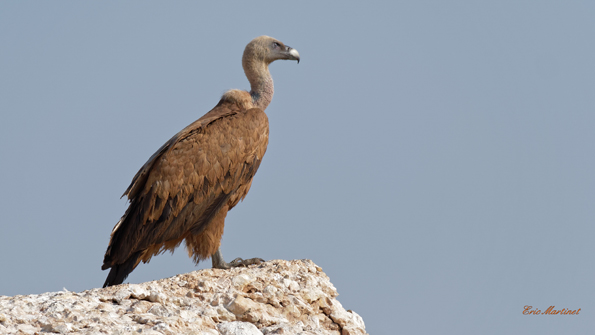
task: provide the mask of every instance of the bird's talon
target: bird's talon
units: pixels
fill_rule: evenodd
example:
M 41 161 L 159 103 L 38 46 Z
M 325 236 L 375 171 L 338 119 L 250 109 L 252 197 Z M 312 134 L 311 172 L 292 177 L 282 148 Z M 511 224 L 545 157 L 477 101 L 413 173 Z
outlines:
M 261 263 L 265 262 L 265 260 L 260 258 L 255 258 L 247 259 L 237 258 L 232 261 L 228 263 L 229 267 L 246 267 L 250 265 L 257 265 Z
M 238 257 L 238 258 L 235 259 L 228 263 L 230 266 L 231 267 L 238 267 L 243 266 L 245 267 L 244 261 L 243 259 Z

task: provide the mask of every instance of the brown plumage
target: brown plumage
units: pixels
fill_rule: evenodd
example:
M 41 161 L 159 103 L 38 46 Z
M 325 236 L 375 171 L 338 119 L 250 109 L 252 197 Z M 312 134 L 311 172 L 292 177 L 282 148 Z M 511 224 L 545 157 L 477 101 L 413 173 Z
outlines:
M 242 60 L 244 71 L 251 85 L 251 91 L 231 90 L 225 93 L 217 105 L 209 112 L 174 136 L 152 155 L 135 176 L 124 194 L 130 201 L 129 207 L 112 232 L 102 269 L 111 268 L 103 287 L 121 284 L 142 260 L 145 264 L 153 256 L 168 250 L 172 251 L 184 241 L 189 254 L 195 262 L 211 257 L 214 267 L 220 268 L 257 263 L 261 259 L 237 260 L 226 264 L 219 250 L 226 214 L 245 197 L 266 150 L 268 142 L 268 119 L 264 111 L 273 97 L 273 82 L 267 67 L 270 63 L 278 59 L 300 60 L 297 51 L 268 36 L 261 36 L 251 41 L 246 47 Z

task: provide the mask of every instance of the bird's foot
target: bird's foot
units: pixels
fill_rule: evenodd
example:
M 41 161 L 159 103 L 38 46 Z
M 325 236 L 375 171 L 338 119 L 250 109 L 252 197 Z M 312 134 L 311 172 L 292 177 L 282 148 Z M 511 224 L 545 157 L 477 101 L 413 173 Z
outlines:
M 259 258 L 244 259 L 240 258 L 237 258 L 232 261 L 228 263 L 227 264 L 231 267 L 238 267 L 242 266 L 245 267 L 249 265 L 257 265 L 262 263 L 265 262 L 263 259 Z
M 229 263 L 225 262 L 219 249 L 215 254 L 212 255 L 212 267 L 220 269 L 229 269 L 235 267 L 246 267 L 249 265 L 260 264 L 266 261 L 260 258 L 255 258 L 247 259 L 237 258 L 230 262 Z

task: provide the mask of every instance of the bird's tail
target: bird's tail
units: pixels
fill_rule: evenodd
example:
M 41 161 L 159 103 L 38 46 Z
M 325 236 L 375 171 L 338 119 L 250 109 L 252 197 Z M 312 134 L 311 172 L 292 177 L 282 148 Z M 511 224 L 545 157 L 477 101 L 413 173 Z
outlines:
M 104 288 L 110 286 L 122 284 L 123 282 L 139 263 L 139 258 L 143 252 L 141 251 L 135 253 L 122 264 L 115 264 L 112 266 L 110 271 L 103 286 Z

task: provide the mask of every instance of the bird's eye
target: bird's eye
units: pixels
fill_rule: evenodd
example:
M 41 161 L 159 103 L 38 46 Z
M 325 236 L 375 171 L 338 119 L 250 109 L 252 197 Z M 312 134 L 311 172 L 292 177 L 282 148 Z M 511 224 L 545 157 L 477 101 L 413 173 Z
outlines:
M 273 47 L 278 48 L 280 48 L 280 44 L 277 42 L 273 42 Z

